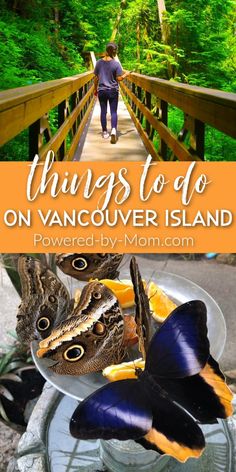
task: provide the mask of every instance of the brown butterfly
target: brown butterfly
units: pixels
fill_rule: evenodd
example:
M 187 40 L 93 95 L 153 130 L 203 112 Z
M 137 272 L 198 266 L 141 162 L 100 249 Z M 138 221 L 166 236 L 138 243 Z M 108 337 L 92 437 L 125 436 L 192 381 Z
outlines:
M 89 281 L 91 278 L 96 279 L 103 279 L 108 278 L 113 279 L 118 277 L 119 273 L 117 269 L 120 264 L 124 254 L 113 253 L 115 254 L 105 253 L 77 253 L 75 254 L 57 254 L 56 259 L 56 263 L 61 270 L 65 273 L 79 280 L 84 281 Z
M 39 340 L 47 337 L 50 333 L 53 327 L 69 315 L 74 301 L 70 301 L 70 296 L 65 286 L 51 270 L 34 257 L 21 255 L 18 260 L 18 270 L 21 282 L 22 290 L 22 299 L 18 309 L 17 318 L 17 325 L 16 329 L 18 337 L 22 343 L 28 344 L 33 340 Z
M 54 360 L 55 364 L 50 367 L 55 373 L 67 375 L 81 375 L 101 370 L 111 364 L 117 364 L 123 359 L 129 346 L 140 340 L 140 348 L 143 353 L 149 339 L 148 314 L 146 307 L 143 311 L 139 306 L 145 299 L 146 295 L 142 293 L 142 282 L 136 262 L 134 257 L 131 263 L 131 268 L 137 305 L 135 317 L 123 315 L 122 310 L 114 293 L 102 283 L 95 281 L 89 283 L 83 288 L 79 302 L 69 319 L 61 322 L 59 326 L 54 329 L 49 337 L 40 342 L 39 349 L 37 353 L 38 357 L 46 357 Z
M 111 290 L 101 283 L 95 281 L 89 283 L 83 288 L 79 302 L 69 319 L 61 322 L 59 326 L 54 329 L 49 337 L 40 342 L 39 349 L 37 353 L 38 357 L 48 357 L 56 362 L 51 368 L 55 372 L 59 374 L 70 375 L 81 375 L 101 370 L 111 363 L 117 363 L 121 361 L 125 355 L 126 349 L 124 345 L 124 319 L 121 308 L 116 297 Z

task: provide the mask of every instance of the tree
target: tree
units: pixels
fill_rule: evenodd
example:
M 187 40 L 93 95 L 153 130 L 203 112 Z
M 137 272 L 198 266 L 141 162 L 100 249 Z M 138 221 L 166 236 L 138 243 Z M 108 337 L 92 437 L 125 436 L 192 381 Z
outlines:
M 123 10 L 126 8 L 127 4 L 127 0 L 121 0 L 120 4 L 120 8 L 119 8 L 118 12 L 113 28 L 111 36 L 110 41 L 113 42 L 115 41 L 118 31 L 120 23 L 122 18 Z
M 162 40 L 164 44 L 168 44 L 168 28 L 166 20 L 166 11 L 165 0 L 157 0 L 157 5 L 159 18 L 162 36 Z

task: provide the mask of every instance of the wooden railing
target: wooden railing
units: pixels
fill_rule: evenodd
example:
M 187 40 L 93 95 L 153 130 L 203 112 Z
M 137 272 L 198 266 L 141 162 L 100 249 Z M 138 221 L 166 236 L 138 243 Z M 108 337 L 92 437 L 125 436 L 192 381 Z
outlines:
M 232 137 L 236 137 L 236 94 L 223 92 L 216 90 L 176 83 L 142 75 L 133 72 L 125 82 L 121 84 L 121 89 L 131 116 L 146 147 L 155 160 L 200 160 L 204 159 L 205 123 Z M 168 108 L 170 104 L 184 112 L 183 127 L 176 136 L 168 126 Z M 155 145 L 154 140 L 156 134 L 159 138 L 159 146 Z M 188 144 L 183 143 L 187 140 Z
M 91 71 L 71 77 L 61 79 L 4 91 L 0 93 L 0 146 L 4 144 L 16 136 L 22 131 L 29 128 L 29 157 L 30 161 L 38 153 L 43 160 L 49 150 L 53 150 L 58 160 L 69 160 L 73 159 L 77 146 L 93 105 L 94 99 L 93 73 Z M 50 121 L 53 122 L 54 134 L 52 133 Z M 51 113 L 51 120 L 48 119 Z

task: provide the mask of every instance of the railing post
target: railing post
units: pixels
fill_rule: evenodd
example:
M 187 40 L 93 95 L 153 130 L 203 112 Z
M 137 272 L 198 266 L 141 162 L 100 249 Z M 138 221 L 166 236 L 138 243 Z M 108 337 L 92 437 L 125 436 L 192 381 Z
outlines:
M 133 94 L 136 95 L 136 87 L 135 83 L 132 82 L 132 89 L 131 89 Z M 132 100 L 132 104 L 131 105 L 134 112 L 136 115 L 136 106 L 134 102 Z
M 81 87 L 78 92 L 78 96 L 79 102 L 82 100 L 83 96 L 83 87 Z M 82 109 L 78 117 L 77 121 L 77 125 L 78 127 L 83 117 L 83 111 Z
M 77 94 L 76 91 L 73 95 L 72 93 L 71 100 L 71 110 L 73 111 L 75 109 L 77 102 Z M 74 124 L 72 127 L 72 135 L 75 135 L 77 128 L 76 120 Z
M 181 131 L 178 136 L 178 139 L 183 143 L 189 133 L 190 135 L 190 144 L 189 151 L 192 155 L 196 155 L 199 158 L 204 160 L 205 142 L 205 124 L 199 120 L 198 120 L 187 114 L 184 114 L 184 125 Z
M 151 93 L 147 91 L 145 93 L 146 102 L 146 106 L 150 111 L 151 109 Z M 146 128 L 146 132 L 149 136 L 151 130 L 151 126 L 149 122 L 148 122 L 146 118 L 146 125 L 145 130 Z
M 29 160 L 33 160 L 35 156 L 35 155 L 39 153 L 39 146 L 40 126 L 40 119 L 38 120 L 29 126 Z
M 62 124 L 63 124 L 65 120 L 66 110 L 66 100 L 63 100 L 58 106 L 58 128 L 60 128 Z M 66 143 L 64 140 L 58 151 L 59 156 L 59 160 L 63 160 L 65 156 L 66 150 Z
M 89 83 L 90 86 L 88 87 L 90 88 L 94 86 L 94 82 L 92 79 Z M 93 99 L 93 94 L 91 94 L 89 100 L 89 102 L 90 104 Z
M 142 100 L 142 89 L 139 85 L 137 88 L 137 97 L 141 102 Z M 140 110 L 139 111 L 139 107 L 138 109 L 137 116 L 139 121 L 141 121 L 142 117 L 142 114 Z
M 127 87 L 131 92 L 132 88 L 132 83 L 128 80 L 126 80 L 126 85 Z M 132 107 L 132 101 L 130 96 L 129 95 L 129 94 L 126 95 L 127 99 L 127 100 L 131 107 Z
M 168 124 L 168 104 L 166 101 L 162 100 L 161 101 L 160 105 L 161 115 L 161 122 L 165 125 L 167 126 Z M 161 139 L 160 148 L 160 153 L 161 157 L 165 160 L 167 160 L 167 153 L 168 149 L 167 145 L 163 139 Z
M 191 148 L 194 144 L 194 152 L 195 150 L 197 156 L 204 160 L 205 148 L 205 124 L 195 118 L 194 135 L 192 135 L 192 140 L 190 140 Z
M 85 96 L 88 91 L 88 84 L 87 82 L 84 86 L 84 94 Z M 84 114 L 87 110 L 88 106 L 88 101 L 87 101 L 84 108 Z
M 82 98 L 83 98 L 86 92 L 85 88 L 85 84 L 82 88 Z M 82 120 L 85 113 L 85 106 L 81 111 L 81 118 Z

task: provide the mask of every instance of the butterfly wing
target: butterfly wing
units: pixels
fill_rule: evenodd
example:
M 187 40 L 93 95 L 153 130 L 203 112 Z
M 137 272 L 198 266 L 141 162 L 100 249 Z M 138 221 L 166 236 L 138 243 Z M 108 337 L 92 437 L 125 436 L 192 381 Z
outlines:
M 162 454 L 167 454 L 172 456 L 181 462 L 184 462 L 191 457 L 199 457 L 202 453 L 205 446 L 205 442 L 203 434 L 201 430 L 194 420 L 183 410 L 178 406 L 169 400 L 168 396 L 152 394 L 154 395 L 150 395 L 149 401 L 152 407 L 153 415 L 153 420 L 152 427 L 144 437 L 137 441 L 147 449 L 152 449 Z
M 104 368 L 110 364 L 119 362 L 123 359 L 126 349 L 123 345 L 124 333 L 124 320 L 122 311 L 117 299 L 113 292 L 104 285 L 96 281 L 94 281 L 85 285 L 81 293 L 80 299 L 71 316 L 67 319 L 61 322 L 59 326 L 55 327 L 47 338 L 41 341 L 37 353 L 37 357 L 48 357 L 57 362 L 49 368 L 58 374 L 67 375 L 82 375 L 92 372 L 96 372 Z
M 233 414 L 233 405 L 232 407 L 233 394 L 230 389 L 226 384 L 224 375 L 221 371 L 217 362 L 212 356 L 209 356 L 208 362 L 203 370 L 199 373 L 199 377 L 203 379 L 208 388 L 212 393 L 211 403 L 209 409 L 211 412 L 213 409 L 213 397 L 218 404 L 218 409 L 217 414 L 215 413 L 217 418 L 225 418 Z
M 190 457 L 199 457 L 204 449 L 205 443 L 201 430 L 192 418 L 179 407 L 170 401 L 163 391 L 157 388 L 146 390 L 143 380 L 126 380 L 112 383 L 101 388 L 81 402 L 73 414 L 70 423 L 70 431 L 73 436 L 79 439 L 97 439 L 95 438 L 124 440 L 135 439 L 147 449 L 152 449 L 162 454 L 169 454 L 183 462 Z
M 135 257 L 132 257 L 130 264 L 130 272 L 133 285 L 134 289 L 136 310 L 135 314 L 136 328 L 139 340 L 139 349 L 144 359 L 146 358 L 146 354 L 149 342 L 150 332 L 149 324 L 151 316 L 149 306 L 149 301 L 144 289 L 143 283 Z
M 68 275 L 82 281 L 88 281 L 92 278 L 95 279 L 103 279 L 107 278 L 114 279 L 120 274 L 117 270 L 120 263 L 123 257 L 123 254 L 113 253 L 115 254 L 105 253 L 79 253 L 65 254 L 61 253 L 56 255 L 56 263 L 61 270 Z
M 22 342 L 27 344 L 36 339 L 44 339 L 50 334 L 54 326 L 68 316 L 71 310 L 71 305 L 69 293 L 64 285 L 54 273 L 47 267 L 34 257 L 21 255 L 18 261 L 18 270 L 22 287 L 22 298 L 17 315 L 17 333 L 19 338 Z
M 172 399 L 178 403 L 187 410 L 201 423 L 215 423 L 217 418 L 226 418 L 233 414 L 233 410 L 232 403 L 233 395 L 226 383 L 223 373 L 220 370 L 218 363 L 210 356 L 207 363 L 200 373 L 196 375 L 179 379 L 171 379 L 159 378 L 157 381 L 170 395 Z
M 198 374 L 205 366 L 209 357 L 209 341 L 207 337 L 206 312 L 206 307 L 203 302 L 196 300 L 184 304 L 176 308 L 169 316 L 158 331 L 154 334 L 148 350 L 146 365 L 147 371 L 159 378 L 181 378 Z
M 149 404 L 146 399 L 140 382 L 136 380 L 127 380 L 123 381 L 119 381 L 106 385 L 95 392 L 82 402 L 79 405 L 73 414 L 70 423 L 70 431 L 73 436 L 80 439 L 95 439 L 95 438 L 124 440 L 141 438 L 151 429 L 152 423 L 152 414 Z

